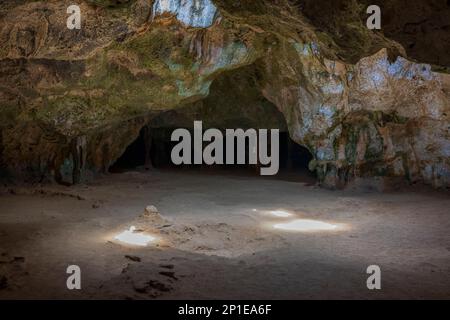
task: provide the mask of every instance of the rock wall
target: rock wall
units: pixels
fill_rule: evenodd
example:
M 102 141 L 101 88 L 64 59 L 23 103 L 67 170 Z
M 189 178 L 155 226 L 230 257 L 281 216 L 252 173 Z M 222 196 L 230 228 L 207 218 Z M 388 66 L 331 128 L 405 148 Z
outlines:
M 411 182 L 422 182 L 438 187 L 448 187 L 450 183 L 450 142 L 449 136 L 450 76 L 429 66 L 410 61 L 403 47 L 383 34 L 365 29 L 361 13 L 364 1 L 340 0 L 342 14 L 329 16 L 329 29 L 310 17 L 317 4 L 307 1 L 257 1 L 243 0 L 236 2 L 221 0 L 137 0 L 133 1 L 85 1 L 81 3 L 83 17 L 81 30 L 67 30 L 66 25 L 68 1 L 8 1 L 0 3 L 0 106 L 1 127 L 0 161 L 3 178 L 7 175 L 40 181 L 50 179 L 69 184 L 81 181 L 93 173 L 105 171 L 136 137 L 143 126 L 163 112 L 174 110 L 181 114 L 198 106 L 198 113 L 207 112 L 213 100 L 232 96 L 237 87 L 222 79 L 233 79 L 233 75 L 246 74 L 242 89 L 252 97 L 259 92 L 282 112 L 292 138 L 309 149 L 315 157 L 309 167 L 317 172 L 321 184 L 330 187 L 342 187 L 360 178 L 399 179 Z M 228 125 L 236 106 L 228 107 L 222 100 L 216 103 L 222 107 L 214 120 Z M 229 87 L 230 93 L 220 95 L 210 89 L 214 82 L 223 92 Z M 242 112 L 248 119 L 252 113 L 249 108 Z

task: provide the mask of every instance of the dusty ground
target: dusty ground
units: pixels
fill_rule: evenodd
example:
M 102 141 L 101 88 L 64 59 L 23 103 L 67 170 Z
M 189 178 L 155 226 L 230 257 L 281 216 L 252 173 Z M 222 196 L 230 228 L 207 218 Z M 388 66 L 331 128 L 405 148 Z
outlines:
M 101 178 L 91 184 L 77 187 L 45 186 L 31 188 L 11 187 L 0 196 L 0 298 L 59 298 L 68 299 L 91 298 L 138 299 L 156 298 L 165 299 L 213 299 L 386 298 L 450 298 L 450 198 L 448 193 L 425 191 L 408 191 L 387 193 L 323 190 L 306 183 L 241 175 L 207 174 L 188 171 L 155 171 L 116 174 Z M 334 223 L 339 226 L 338 230 L 306 233 L 275 230 L 273 224 L 292 220 L 298 217 Z M 158 241 L 146 248 L 128 247 L 113 241 L 113 236 L 133 225 L 158 237 Z M 82 272 L 82 291 L 66 290 L 66 267 L 72 264 L 80 265 Z M 368 291 L 366 268 L 374 263 L 382 268 L 382 291 Z M 288 219 L 268 216 L 267 211 L 281 209 L 295 214 Z M 150 217 L 142 216 L 147 205 L 155 205 L 161 214 Z

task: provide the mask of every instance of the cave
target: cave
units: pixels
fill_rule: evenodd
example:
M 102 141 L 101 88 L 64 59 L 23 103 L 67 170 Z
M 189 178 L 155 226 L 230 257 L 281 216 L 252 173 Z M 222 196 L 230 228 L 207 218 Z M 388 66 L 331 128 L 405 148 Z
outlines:
M 194 136 L 193 122 L 197 119 L 204 119 L 203 131 L 213 128 L 221 131 L 224 136 L 227 129 L 241 129 L 245 131 L 255 128 L 269 128 L 279 130 L 279 169 L 275 178 L 291 179 L 313 184 L 317 182 L 315 172 L 308 169 L 309 164 L 314 158 L 309 150 L 291 138 L 284 116 L 275 105 L 265 98 L 256 83 L 259 76 L 256 65 L 252 65 L 227 73 L 218 78 L 211 86 L 208 97 L 176 110 L 161 113 L 149 120 L 140 131 L 138 137 L 127 146 L 125 150 L 109 168 L 110 173 L 119 173 L 132 170 L 173 169 L 193 170 L 199 172 L 229 173 L 259 176 L 259 164 L 248 164 L 249 154 L 249 140 L 246 138 L 245 159 L 245 164 L 237 164 L 237 144 L 233 150 L 235 160 L 233 164 L 218 164 L 208 165 L 204 163 L 175 165 L 171 158 L 171 153 L 177 142 L 171 140 L 173 132 L 178 129 L 186 129 Z M 214 119 L 210 115 L 227 112 L 225 116 L 219 119 Z M 223 143 L 222 150 L 223 157 L 227 159 L 227 152 L 226 143 Z M 192 144 L 190 153 L 194 154 L 194 145 Z M 202 150 L 208 143 L 203 141 Z M 245 107 L 246 113 L 241 112 Z
M 215 319 L 212 299 L 222 306 L 237 304 L 231 312 L 259 312 L 278 319 L 281 308 L 298 315 L 298 300 L 415 300 L 448 299 L 450 295 L 450 57 L 449 0 L 257 0 L 79 0 L 68 12 L 65 1 L 0 1 L 0 306 L 2 300 L 143 300 L 146 312 L 164 307 L 165 316 L 195 312 Z M 367 27 L 368 5 L 381 7 L 381 30 Z M 80 15 L 81 24 L 66 24 Z M 243 300 L 256 303 L 239 307 Z M 129 304 L 127 318 L 136 305 Z M 192 309 L 197 302 L 205 308 Z

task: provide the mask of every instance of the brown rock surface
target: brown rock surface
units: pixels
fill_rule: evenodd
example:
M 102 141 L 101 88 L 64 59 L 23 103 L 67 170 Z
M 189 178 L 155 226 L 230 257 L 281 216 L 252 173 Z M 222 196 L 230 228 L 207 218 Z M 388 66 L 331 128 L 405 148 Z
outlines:
M 235 3 L 219 0 L 213 1 L 219 12 L 213 24 L 205 28 L 194 28 L 181 23 L 173 14 L 152 17 L 153 1 L 85 1 L 81 3 L 83 21 L 81 30 L 67 30 L 66 25 L 68 1 L 7 1 L 0 4 L 0 108 L 1 126 L 0 161 L 3 177 L 8 175 L 36 180 L 54 179 L 62 183 L 76 183 L 99 171 L 106 171 L 136 137 L 142 127 L 165 110 L 181 110 L 189 104 L 194 108 L 212 92 L 211 85 L 218 83 L 222 89 L 231 75 L 241 72 L 243 79 L 237 80 L 250 87 L 240 93 L 245 101 L 254 101 L 255 89 L 283 113 L 292 138 L 309 149 L 315 158 L 309 166 L 317 172 L 321 184 L 340 188 L 356 178 L 377 177 L 396 177 L 413 182 L 423 182 L 438 187 L 448 187 L 450 182 L 450 141 L 449 137 L 450 81 L 448 74 L 432 71 L 431 66 L 409 61 L 406 52 L 416 59 L 440 65 L 440 70 L 446 66 L 445 43 L 447 26 L 443 23 L 430 41 L 438 43 L 427 51 L 424 42 L 406 50 L 385 36 L 390 36 L 404 44 L 411 38 L 419 38 L 417 27 L 409 28 L 404 37 L 399 35 L 393 21 L 389 17 L 385 33 L 368 31 L 364 25 L 364 3 L 353 0 L 341 0 L 337 6 L 324 6 L 322 19 L 313 17 L 318 5 L 310 1 L 242 1 Z M 220 119 L 233 119 L 235 110 L 221 109 Z M 388 7 L 395 11 L 402 1 L 389 1 Z M 409 25 L 406 18 L 399 20 L 399 24 Z M 443 9 L 440 17 L 448 13 Z M 201 113 L 210 109 L 204 106 Z

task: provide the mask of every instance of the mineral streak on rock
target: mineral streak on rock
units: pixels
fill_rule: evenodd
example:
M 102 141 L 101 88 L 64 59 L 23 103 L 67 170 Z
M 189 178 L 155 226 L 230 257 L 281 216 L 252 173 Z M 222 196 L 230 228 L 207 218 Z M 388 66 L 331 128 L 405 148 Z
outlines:
M 108 169 L 149 122 L 170 110 L 189 118 L 195 109 L 197 119 L 212 118 L 216 121 L 247 118 L 253 126 L 279 121 L 272 115 L 259 112 L 256 93 L 261 94 L 281 111 L 292 139 L 310 150 L 314 157 L 309 167 L 316 171 L 321 185 L 341 188 L 357 178 L 396 178 L 411 182 L 423 182 L 436 187 L 448 187 L 450 183 L 450 77 L 446 72 L 445 46 L 436 46 L 428 60 L 423 49 L 411 49 L 405 43 L 399 44 L 381 33 L 365 30 L 364 1 L 340 0 L 336 7 L 328 1 L 257 1 L 193 0 L 79 1 L 83 17 L 81 30 L 67 30 L 66 25 L 68 1 L 16 1 L 3 1 L 0 5 L 0 162 L 2 176 L 42 181 L 52 179 L 65 184 L 80 182 Z M 434 63 L 433 67 L 413 60 L 407 53 Z M 211 97 L 217 98 L 217 108 L 196 106 L 212 106 Z M 428 2 L 419 1 L 424 8 L 429 8 Z M 223 102 L 236 100 L 232 107 Z M 403 12 L 407 20 L 409 7 Z M 319 6 L 323 15 L 316 16 Z M 418 29 L 411 26 L 409 33 Z M 448 14 L 443 7 L 441 15 Z
M 212 25 L 216 16 L 217 9 L 211 0 L 155 0 L 153 7 L 153 13 L 155 17 L 164 13 L 170 13 L 176 15 L 178 20 L 189 26 L 205 28 Z

